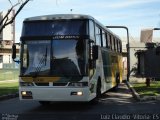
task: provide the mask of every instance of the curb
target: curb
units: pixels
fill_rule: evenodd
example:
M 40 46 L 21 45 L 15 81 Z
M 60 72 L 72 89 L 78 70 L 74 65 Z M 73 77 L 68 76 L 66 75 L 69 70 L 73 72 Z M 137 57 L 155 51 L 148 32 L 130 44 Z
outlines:
M 12 94 L 4 95 L 0 96 L 0 101 L 6 100 L 9 99 L 14 98 L 19 96 L 18 92 L 14 94 Z
M 141 101 L 145 101 L 154 100 L 160 101 L 160 96 L 143 96 L 145 97 L 141 98 Z
M 132 92 L 132 96 L 138 101 L 141 101 L 141 99 L 139 95 L 135 90 L 131 84 L 126 80 L 126 82 L 125 80 L 126 84 L 131 91 Z

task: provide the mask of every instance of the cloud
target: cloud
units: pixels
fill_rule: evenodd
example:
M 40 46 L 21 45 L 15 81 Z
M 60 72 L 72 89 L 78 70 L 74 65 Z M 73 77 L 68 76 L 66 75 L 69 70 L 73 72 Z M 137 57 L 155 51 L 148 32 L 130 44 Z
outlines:
M 55 2 L 60 6 L 67 7 L 71 7 L 79 9 L 79 8 L 83 9 L 81 8 L 88 9 L 92 9 L 94 8 L 98 10 L 99 9 L 105 8 L 106 9 L 114 9 L 129 7 L 135 5 L 139 5 L 151 3 L 156 2 L 160 2 L 160 0 L 117 0 L 113 1 L 109 0 L 103 0 L 99 1 L 95 0 L 86 0 L 88 1 L 82 0 L 53 0 L 58 2 Z M 48 0 L 46 1 L 50 1 L 52 0 Z
M 124 25 L 130 28 L 131 29 L 131 33 L 133 34 L 137 33 L 141 26 L 153 26 L 158 23 L 160 16 L 159 6 L 160 0 L 99 0 L 101 1 L 95 0 L 33 0 L 28 3 L 24 8 L 21 13 L 17 16 L 16 21 L 16 31 L 19 32 L 15 35 L 19 38 L 22 24 L 22 20 L 27 17 L 34 16 L 44 15 L 48 14 L 71 13 L 69 9 L 73 9 L 72 13 L 79 14 L 87 14 L 92 16 L 105 25 Z M 7 0 L 0 0 L 0 5 L 3 1 L 3 3 L 10 5 Z M 3 7 L 3 4 L 0 8 Z
M 0 0 L 0 3 L 2 3 L 6 2 L 6 0 Z
M 5 0 L 0 0 L 0 12 L 6 10 L 10 8 L 11 6 L 9 2 Z
M 113 8 L 120 8 L 129 7 L 135 5 L 146 4 L 154 2 L 160 2 L 159 0 L 124 0 L 126 1 L 121 1 L 108 5 L 108 7 Z

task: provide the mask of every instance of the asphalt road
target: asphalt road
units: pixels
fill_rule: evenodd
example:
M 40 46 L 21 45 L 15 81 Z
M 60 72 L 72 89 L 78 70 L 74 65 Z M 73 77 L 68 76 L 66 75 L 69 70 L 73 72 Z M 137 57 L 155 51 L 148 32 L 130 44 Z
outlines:
M 20 102 L 18 98 L 15 98 L 3 101 L 0 101 L 0 119 L 5 120 L 9 120 L 13 119 L 18 120 L 89 120 L 116 119 L 121 119 L 125 118 L 132 119 L 138 119 L 142 118 L 143 120 L 146 119 L 150 120 L 151 119 L 160 119 L 160 107 L 160 102 L 156 101 L 138 102 L 133 98 L 130 91 L 126 86 L 125 84 L 121 84 L 119 87 L 118 91 L 110 91 L 104 94 L 102 97 L 99 101 L 99 103 L 69 103 L 65 102 L 61 103 L 52 103 L 51 105 L 47 106 L 43 106 L 38 103 L 39 102 L 33 101 L 21 101 Z

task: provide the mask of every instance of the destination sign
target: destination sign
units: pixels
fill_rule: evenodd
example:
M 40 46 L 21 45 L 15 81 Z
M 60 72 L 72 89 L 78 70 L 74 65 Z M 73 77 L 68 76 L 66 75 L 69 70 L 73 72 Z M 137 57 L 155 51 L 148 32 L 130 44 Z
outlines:
M 80 37 L 81 36 L 73 35 L 59 35 L 57 36 L 53 36 L 53 39 L 79 39 Z

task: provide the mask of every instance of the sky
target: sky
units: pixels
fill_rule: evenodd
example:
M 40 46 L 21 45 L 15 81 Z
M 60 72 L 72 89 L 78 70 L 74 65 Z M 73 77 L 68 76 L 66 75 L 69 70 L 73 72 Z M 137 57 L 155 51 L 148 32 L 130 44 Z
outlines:
M 116 26 L 116 25 L 128 27 L 130 35 L 132 39 L 136 37 L 140 37 L 140 33 L 142 29 L 151 28 L 155 28 L 160 27 L 160 0 L 32 0 L 28 2 L 28 3 L 22 10 L 18 15 L 16 19 L 16 41 L 19 41 L 19 38 L 21 34 L 22 27 L 22 23 L 25 18 L 30 17 L 43 15 L 56 14 L 84 14 L 92 16 L 104 25 L 107 26 Z M 6 10 L 11 7 L 11 6 L 8 0 L 0 0 L 0 11 Z M 114 32 L 121 37 L 126 37 L 126 31 L 123 29 L 110 29 Z M 155 31 L 154 34 L 156 36 L 160 36 L 160 31 Z M 9 0 L 14 4 L 18 0 Z

